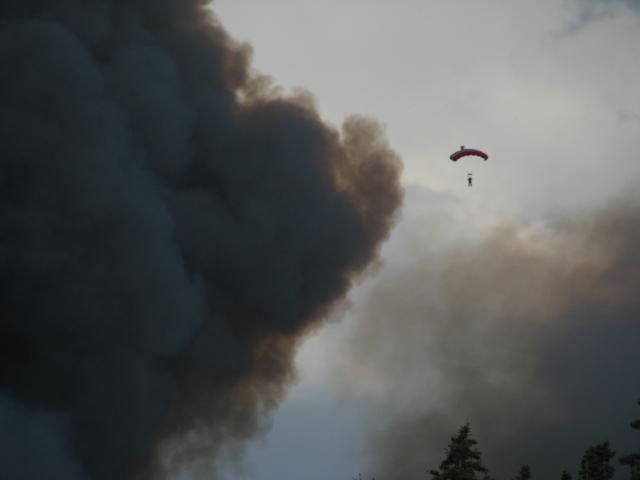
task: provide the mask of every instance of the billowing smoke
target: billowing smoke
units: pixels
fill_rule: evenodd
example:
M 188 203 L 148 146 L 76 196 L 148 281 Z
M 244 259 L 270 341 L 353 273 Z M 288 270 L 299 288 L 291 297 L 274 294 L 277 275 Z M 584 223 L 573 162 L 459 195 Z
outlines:
M 286 99 L 278 95 L 249 69 L 250 49 L 231 40 L 201 0 L 28 0 L 0 4 L 0 478 L 92 480 L 157 478 L 197 458 L 236 452 L 239 444 L 262 427 L 264 416 L 277 403 L 293 374 L 291 360 L 298 338 L 319 323 L 375 257 L 378 246 L 386 237 L 401 199 L 398 158 L 386 145 L 380 126 L 362 117 L 350 118 L 339 132 L 321 121 L 307 95 Z
M 383 480 L 425 479 L 428 469 L 439 466 L 451 435 L 467 420 L 494 478 L 513 478 L 521 464 L 530 464 L 535 478 L 558 478 L 565 468 L 576 474 L 582 453 L 588 446 L 608 439 L 619 454 L 636 451 L 639 439 L 628 423 L 639 416 L 636 401 L 640 396 L 640 300 L 637 293 L 640 282 L 640 196 L 634 192 L 626 193 L 597 211 L 556 215 L 539 224 L 494 226 L 487 235 L 475 227 L 473 214 L 468 216 L 465 228 L 460 213 L 471 211 L 468 206 L 418 188 L 408 189 L 406 217 L 391 241 L 384 268 L 355 301 L 353 315 L 357 315 L 342 367 L 346 386 L 364 396 L 374 411 L 369 447 L 371 474 Z M 617 465 L 622 479 L 629 474 Z

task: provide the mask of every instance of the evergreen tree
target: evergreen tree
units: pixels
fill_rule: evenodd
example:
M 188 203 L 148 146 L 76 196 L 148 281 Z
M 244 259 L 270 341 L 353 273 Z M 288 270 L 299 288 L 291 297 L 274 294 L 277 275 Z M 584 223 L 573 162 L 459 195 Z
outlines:
M 621 464 L 630 466 L 631 471 L 630 480 L 640 480 L 640 451 L 638 452 L 629 454 L 622 457 L 619 460 Z M 640 418 L 631 422 L 631 428 L 636 430 L 640 430 Z M 639 406 L 640 405 L 640 401 L 638 401 Z
M 608 441 L 588 448 L 582 458 L 579 476 L 580 480 L 611 480 L 615 471 L 614 467 L 610 465 L 610 460 L 615 456 L 615 452 L 611 451 Z
M 432 480 L 478 480 L 478 474 L 484 474 L 482 478 L 486 479 L 488 471 L 481 463 L 481 453 L 474 446 L 478 443 L 474 439 L 470 438 L 470 425 L 466 422 L 459 430 L 456 436 L 452 437 L 446 452 L 446 457 L 441 463 L 438 470 L 430 470 Z
M 531 473 L 529 465 L 525 465 L 521 467 L 519 472 L 517 476 L 516 476 L 514 480 L 530 480 L 531 478 Z
M 568 471 L 564 470 L 562 473 L 561 478 L 561 480 L 572 480 L 572 476 Z

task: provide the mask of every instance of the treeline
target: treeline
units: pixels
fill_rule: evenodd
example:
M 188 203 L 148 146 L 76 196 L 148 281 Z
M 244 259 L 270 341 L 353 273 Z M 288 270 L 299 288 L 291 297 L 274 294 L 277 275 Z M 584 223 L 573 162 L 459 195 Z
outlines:
M 482 464 L 481 453 L 476 446 L 478 442 L 471 437 L 470 423 L 466 424 L 460 427 L 456 435 L 452 437 L 446 451 L 445 457 L 437 469 L 429 470 L 430 480 L 494 480 L 486 467 Z M 581 460 L 577 476 L 578 480 L 612 480 L 615 470 L 612 462 L 616 454 L 611 448 L 608 441 L 588 447 Z M 628 468 L 630 480 L 640 480 L 640 450 L 622 456 L 618 459 L 619 463 Z M 512 480 L 530 480 L 532 476 L 532 471 L 529 465 L 523 465 Z M 572 474 L 566 470 L 558 474 L 557 480 L 573 480 Z M 632 429 L 640 430 L 640 418 L 630 423 Z M 361 476 L 352 480 L 363 480 Z

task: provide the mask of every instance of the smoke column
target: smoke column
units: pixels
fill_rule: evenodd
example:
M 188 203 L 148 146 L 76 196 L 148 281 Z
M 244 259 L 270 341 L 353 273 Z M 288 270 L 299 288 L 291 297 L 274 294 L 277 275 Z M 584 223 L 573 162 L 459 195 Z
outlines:
M 514 478 L 521 464 L 531 464 L 533 478 L 559 478 L 564 468 L 576 475 L 585 448 L 608 439 L 619 456 L 637 450 L 638 436 L 628 424 L 640 414 L 635 401 L 640 397 L 640 303 L 637 291 L 640 280 L 640 198 L 635 187 L 593 212 L 555 214 L 543 222 L 525 225 L 498 224 L 487 233 L 474 228 L 469 206 L 424 189 L 412 187 L 408 190 L 404 218 L 388 245 L 384 267 L 354 301 L 354 326 L 343 355 L 337 355 L 345 387 L 373 408 L 368 446 L 370 475 L 387 480 L 422 479 L 443 460 L 449 439 L 467 420 L 493 478 Z M 618 478 L 626 478 L 629 472 L 615 460 Z M 458 230 L 464 223 L 468 232 Z
M 322 320 L 347 291 L 354 277 L 365 270 L 389 231 L 401 199 L 398 158 L 387 146 L 380 127 L 363 117 L 350 118 L 339 132 L 322 122 L 306 95 L 282 99 L 249 70 L 250 49 L 231 40 L 202 1 L 20 0 L 0 4 L 0 476 L 4 478 L 89 480 L 158 478 L 199 458 L 232 451 L 261 427 L 264 416 L 276 405 L 293 375 L 291 359 L 298 339 Z

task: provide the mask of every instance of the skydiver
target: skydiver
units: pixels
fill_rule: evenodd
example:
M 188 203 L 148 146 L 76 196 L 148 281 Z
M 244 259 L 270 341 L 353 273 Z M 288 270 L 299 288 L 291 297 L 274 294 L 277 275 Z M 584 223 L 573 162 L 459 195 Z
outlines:
M 472 179 L 472 175 L 470 172 L 468 175 L 468 187 L 472 187 L 473 177 Z

